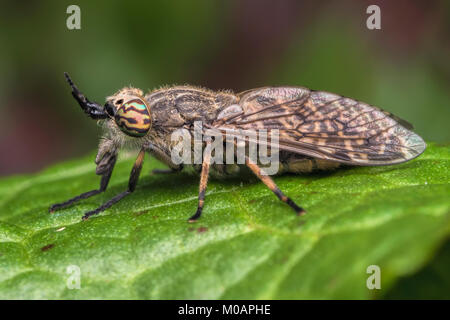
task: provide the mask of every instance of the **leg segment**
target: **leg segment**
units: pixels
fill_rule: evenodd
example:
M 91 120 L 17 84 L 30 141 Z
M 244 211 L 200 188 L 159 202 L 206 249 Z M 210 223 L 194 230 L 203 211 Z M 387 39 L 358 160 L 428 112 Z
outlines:
M 84 220 L 88 219 L 91 216 L 99 213 L 105 210 L 110 207 L 135 190 L 138 180 L 142 167 L 145 154 L 145 150 L 143 148 L 139 153 L 131 172 L 130 176 L 127 190 L 117 195 L 96 209 L 88 212 L 81 218 Z
M 183 164 L 179 164 L 177 165 L 173 164 L 171 159 L 169 155 L 167 155 L 171 153 L 170 152 L 162 150 L 160 147 L 153 144 L 149 144 L 147 147 L 150 153 L 157 159 L 169 166 L 169 168 L 167 169 L 153 169 L 151 173 L 154 174 L 165 174 L 178 172 L 182 170 L 183 168 Z
M 259 179 L 276 195 L 279 199 L 287 204 L 299 215 L 306 213 L 304 209 L 300 207 L 293 201 L 282 192 L 271 178 L 267 175 L 263 174 L 261 169 L 258 165 L 254 163 L 246 156 L 246 164 Z
M 105 191 L 108 185 L 114 167 L 116 162 L 117 157 L 114 155 L 109 158 L 104 172 L 102 175 L 99 189 L 86 192 L 79 195 L 64 202 L 60 203 L 54 204 L 49 208 L 49 212 L 53 212 L 60 209 L 67 207 L 83 199 L 86 199 L 93 196 Z
M 202 169 L 200 179 L 199 191 L 198 202 L 198 207 L 196 213 L 187 220 L 190 222 L 195 222 L 201 216 L 203 208 L 206 189 L 208 180 L 210 164 L 211 160 L 211 143 L 212 142 L 208 141 L 204 152 L 204 156 L 202 164 Z

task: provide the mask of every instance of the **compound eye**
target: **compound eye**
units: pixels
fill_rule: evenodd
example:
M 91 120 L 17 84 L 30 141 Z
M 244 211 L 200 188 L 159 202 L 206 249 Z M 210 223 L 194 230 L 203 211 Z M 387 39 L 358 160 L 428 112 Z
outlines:
M 151 117 L 146 102 L 138 98 L 134 98 L 134 99 L 127 101 L 120 106 L 117 110 L 115 114 L 115 122 L 124 133 L 131 136 L 136 137 L 142 137 L 146 135 L 149 130 L 151 126 Z

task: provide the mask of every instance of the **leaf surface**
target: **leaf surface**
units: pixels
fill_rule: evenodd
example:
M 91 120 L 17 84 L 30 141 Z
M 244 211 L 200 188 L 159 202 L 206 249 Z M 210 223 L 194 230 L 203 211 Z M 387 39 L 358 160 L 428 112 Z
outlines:
M 285 175 L 274 178 L 280 189 L 309 211 L 305 216 L 298 217 L 253 176 L 247 175 L 220 180 L 212 179 L 208 185 L 204 214 L 196 224 L 190 224 L 186 221 L 195 211 L 197 203 L 198 177 L 184 173 L 153 175 L 150 170 L 163 165 L 147 158 L 136 191 L 106 211 L 86 221 L 81 220 L 83 213 L 93 209 L 125 189 L 134 158 L 119 159 L 107 192 L 50 215 L 47 210 L 50 204 L 63 201 L 78 194 L 98 187 L 93 155 L 54 166 L 35 175 L 14 176 L 0 179 L 0 299 L 311 299 L 360 299 L 389 297 L 389 291 L 398 281 L 412 276 L 434 258 L 439 248 L 444 245 L 450 231 L 450 147 L 431 144 L 422 156 L 404 164 L 382 167 L 357 167 L 304 175 Z M 369 290 L 366 285 L 369 265 L 378 265 L 381 271 L 381 290 Z M 67 271 L 70 265 L 80 269 L 80 289 L 69 289 L 68 284 L 73 274 Z M 402 297 L 401 286 L 391 296 Z M 423 282 L 434 277 L 419 277 Z M 448 293 L 448 281 L 437 285 L 445 285 Z

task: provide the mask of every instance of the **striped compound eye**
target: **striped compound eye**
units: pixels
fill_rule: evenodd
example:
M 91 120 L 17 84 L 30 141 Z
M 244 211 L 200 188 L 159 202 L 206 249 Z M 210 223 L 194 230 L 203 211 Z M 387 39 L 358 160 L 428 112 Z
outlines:
M 124 103 L 118 108 L 115 117 L 115 122 L 124 133 L 131 136 L 136 137 L 142 137 L 146 135 L 149 130 L 151 126 L 151 118 L 146 104 L 142 99 L 135 98 Z

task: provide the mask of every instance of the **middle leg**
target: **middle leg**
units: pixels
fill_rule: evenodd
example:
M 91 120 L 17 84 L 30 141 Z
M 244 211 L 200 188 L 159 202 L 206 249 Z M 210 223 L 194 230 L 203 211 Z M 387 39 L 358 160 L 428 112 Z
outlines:
M 202 169 L 200 179 L 199 191 L 198 200 L 198 207 L 196 213 L 188 219 L 188 222 L 194 222 L 199 219 L 202 213 L 203 208 L 206 189 L 209 175 L 209 171 L 211 160 L 211 142 L 212 141 L 208 140 L 205 148 L 203 161 L 202 164 Z

